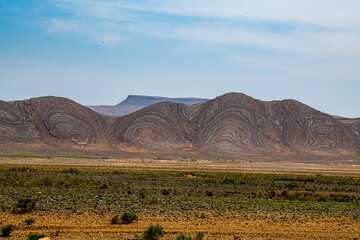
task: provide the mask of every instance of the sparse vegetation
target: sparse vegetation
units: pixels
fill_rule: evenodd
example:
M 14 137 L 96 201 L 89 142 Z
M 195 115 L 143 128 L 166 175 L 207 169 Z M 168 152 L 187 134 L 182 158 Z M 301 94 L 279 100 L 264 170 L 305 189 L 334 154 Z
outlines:
M 114 215 L 111 219 L 111 224 L 115 224 L 119 223 L 119 215 Z
M 36 221 L 32 218 L 28 218 L 24 220 L 24 222 L 26 225 L 30 225 L 34 223 Z
M 163 189 L 162 191 L 162 195 L 167 196 L 171 195 L 170 194 L 170 191 L 172 190 L 169 189 Z
M 126 212 L 122 214 L 121 219 L 123 224 L 127 224 L 131 223 L 136 220 L 138 220 L 138 216 L 134 213 L 132 213 Z
M 137 216 L 132 221 L 130 215 L 134 213 L 140 214 L 145 218 L 149 216 L 179 216 L 206 222 L 218 218 L 233 218 L 264 220 L 272 222 L 299 219 L 304 216 L 311 216 L 319 219 L 335 218 L 341 221 L 350 221 L 357 222 L 360 215 L 360 186 L 358 175 L 339 176 L 308 174 L 309 175 L 279 173 L 275 174 L 263 173 L 227 173 L 212 171 L 198 171 L 184 170 L 180 172 L 176 170 L 163 171 L 143 169 L 95 168 L 77 166 L 75 171 L 65 166 L 54 167 L 36 166 L 32 167 L 14 166 L 0 166 L 0 211 L 4 212 L 25 213 L 30 211 L 74 214 L 79 215 L 85 213 L 110 214 L 106 221 L 115 224 L 124 224 L 136 220 Z M 184 236 L 197 239 L 194 234 Z M 123 214 L 124 208 L 129 212 Z M 31 224 L 29 220 L 24 224 Z
M 30 240 L 37 240 L 45 237 L 45 235 L 43 234 L 30 233 L 29 235 L 28 233 L 27 239 Z
M 209 196 L 207 197 L 213 196 L 213 192 L 211 191 L 206 191 L 206 194 L 204 195 Z
M 36 205 L 35 201 L 31 199 L 27 198 L 22 198 L 18 200 L 17 203 L 14 204 L 13 208 L 13 212 L 16 213 L 25 213 L 33 211 L 35 209 Z
M 201 232 L 200 232 L 196 233 L 196 235 L 195 240 L 204 240 L 205 236 L 205 233 Z
M 143 233 L 143 239 L 146 240 L 157 240 L 161 238 L 165 233 L 163 229 L 163 227 L 158 224 L 156 225 L 150 225 L 147 230 L 146 229 Z
M 175 240 L 192 240 L 194 239 L 190 236 L 188 236 L 182 233 L 183 234 L 178 234 L 180 235 L 176 236 Z
M 7 224 L 9 225 L 6 225 L 2 227 L 0 232 L 1 232 L 0 236 L 3 237 L 8 237 L 15 227 L 15 226 L 11 224 Z
M 206 235 L 202 232 L 198 232 L 194 238 L 189 235 L 184 234 L 182 233 L 177 236 L 176 236 L 175 240 L 203 240 L 205 236 Z
M 95 159 L 98 157 L 84 156 L 62 156 L 44 155 L 34 155 L 20 154 L 17 154 L 13 155 L 0 155 L 1 158 L 76 158 L 91 159 Z
M 80 171 L 74 168 L 68 168 L 70 169 L 66 169 L 61 172 L 66 173 L 73 173 L 77 174 L 81 172 Z

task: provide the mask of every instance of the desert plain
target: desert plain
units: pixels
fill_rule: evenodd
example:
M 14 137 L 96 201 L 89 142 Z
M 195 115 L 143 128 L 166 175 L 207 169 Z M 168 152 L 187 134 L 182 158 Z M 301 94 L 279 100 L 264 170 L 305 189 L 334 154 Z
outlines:
M 94 158 L 10 156 L 3 156 L 0 160 L 0 221 L 1 225 L 12 224 L 16 226 L 7 239 L 26 239 L 30 233 L 43 234 L 51 239 L 138 239 L 151 224 L 159 224 L 163 227 L 165 234 L 161 239 L 175 239 L 180 233 L 195 239 L 198 233 L 203 233 L 203 239 L 358 239 L 360 235 L 360 165 L 320 163 L 267 162 L 236 160 L 167 159 L 157 158 Z M 135 213 L 139 219 L 129 224 L 118 223 L 111 225 L 111 220 L 114 215 L 120 215 L 125 212 Z M 30 199 L 36 203 L 36 207 L 25 212 L 16 211 L 16 204 L 19 199 Z M 28 224 L 23 221 L 32 218 L 34 223 Z

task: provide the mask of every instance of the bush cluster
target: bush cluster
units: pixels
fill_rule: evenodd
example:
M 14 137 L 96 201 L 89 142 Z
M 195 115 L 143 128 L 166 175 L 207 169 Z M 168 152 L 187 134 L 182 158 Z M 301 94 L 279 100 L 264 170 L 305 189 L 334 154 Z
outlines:
M 27 218 L 29 219 L 25 219 L 24 222 L 26 225 L 30 225 L 36 221 L 32 218 Z
M 114 215 L 111 219 L 111 224 L 120 224 L 118 223 L 127 224 L 134 222 L 132 221 L 138 220 L 138 216 L 134 213 L 124 212 L 121 216 L 119 220 L 119 215 Z M 120 219 L 121 221 L 121 222 L 119 221 Z
M 33 211 L 36 207 L 36 202 L 34 200 L 26 198 L 22 198 L 17 201 L 18 202 L 14 204 L 13 208 L 13 212 L 16 213 L 25 213 Z
M 1 231 L 1 235 L 0 236 L 3 237 L 8 237 L 12 231 L 15 227 L 14 225 L 10 224 L 8 224 L 1 228 L 0 233 Z
M 161 238 L 165 233 L 163 229 L 163 227 L 158 224 L 156 225 L 150 225 L 147 230 L 146 229 L 143 233 L 143 239 L 146 240 L 157 240 Z
M 30 233 L 27 237 L 28 240 L 37 240 L 45 237 L 45 235 L 43 234 Z
M 196 238 L 192 238 L 190 235 L 180 234 L 176 237 L 176 240 L 203 240 L 205 236 L 206 235 L 202 232 L 198 232 L 195 237 Z

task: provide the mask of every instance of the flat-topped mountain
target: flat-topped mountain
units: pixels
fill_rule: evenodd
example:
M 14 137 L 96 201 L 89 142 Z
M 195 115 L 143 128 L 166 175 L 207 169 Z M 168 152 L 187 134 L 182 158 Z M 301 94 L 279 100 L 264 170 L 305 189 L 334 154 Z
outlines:
M 187 105 L 191 105 L 201 103 L 206 101 L 209 99 L 195 98 L 172 98 L 152 96 L 133 95 L 129 95 L 125 100 L 118 104 L 114 106 L 105 105 L 95 106 L 86 106 L 89 108 L 97 112 L 105 115 L 114 116 L 123 116 L 131 113 L 143 108 L 159 102 L 165 102 L 182 103 Z
M 110 149 L 118 151 L 166 151 L 177 152 L 182 154 L 187 152 L 213 154 L 228 154 L 240 157 L 277 157 L 310 155 L 333 156 L 356 155 L 360 154 L 360 119 L 349 119 L 328 115 L 299 102 L 294 100 L 270 101 L 261 101 L 239 93 L 230 93 L 196 105 L 187 105 L 180 103 L 163 102 L 154 104 L 122 117 L 110 117 L 95 112 L 69 99 L 54 97 L 45 97 L 13 102 L 0 101 L 0 144 L 11 144 L 15 143 L 30 144 L 39 143 L 48 145 L 66 147 L 81 147 L 87 149 Z

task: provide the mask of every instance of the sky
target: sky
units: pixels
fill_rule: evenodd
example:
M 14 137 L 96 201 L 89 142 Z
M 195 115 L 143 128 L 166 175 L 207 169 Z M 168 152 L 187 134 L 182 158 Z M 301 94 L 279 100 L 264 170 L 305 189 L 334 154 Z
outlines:
M 171 97 L 192 97 L 213 98 L 228 92 L 240 92 L 261 100 L 295 99 L 328 114 L 350 117 L 360 117 L 360 0 L 354 0 L 190 0 L 118 0 L 0 0 L 0 100 L 10 101 L 42 96 L 60 96 L 72 99 L 84 105 L 115 105 L 131 94 Z

